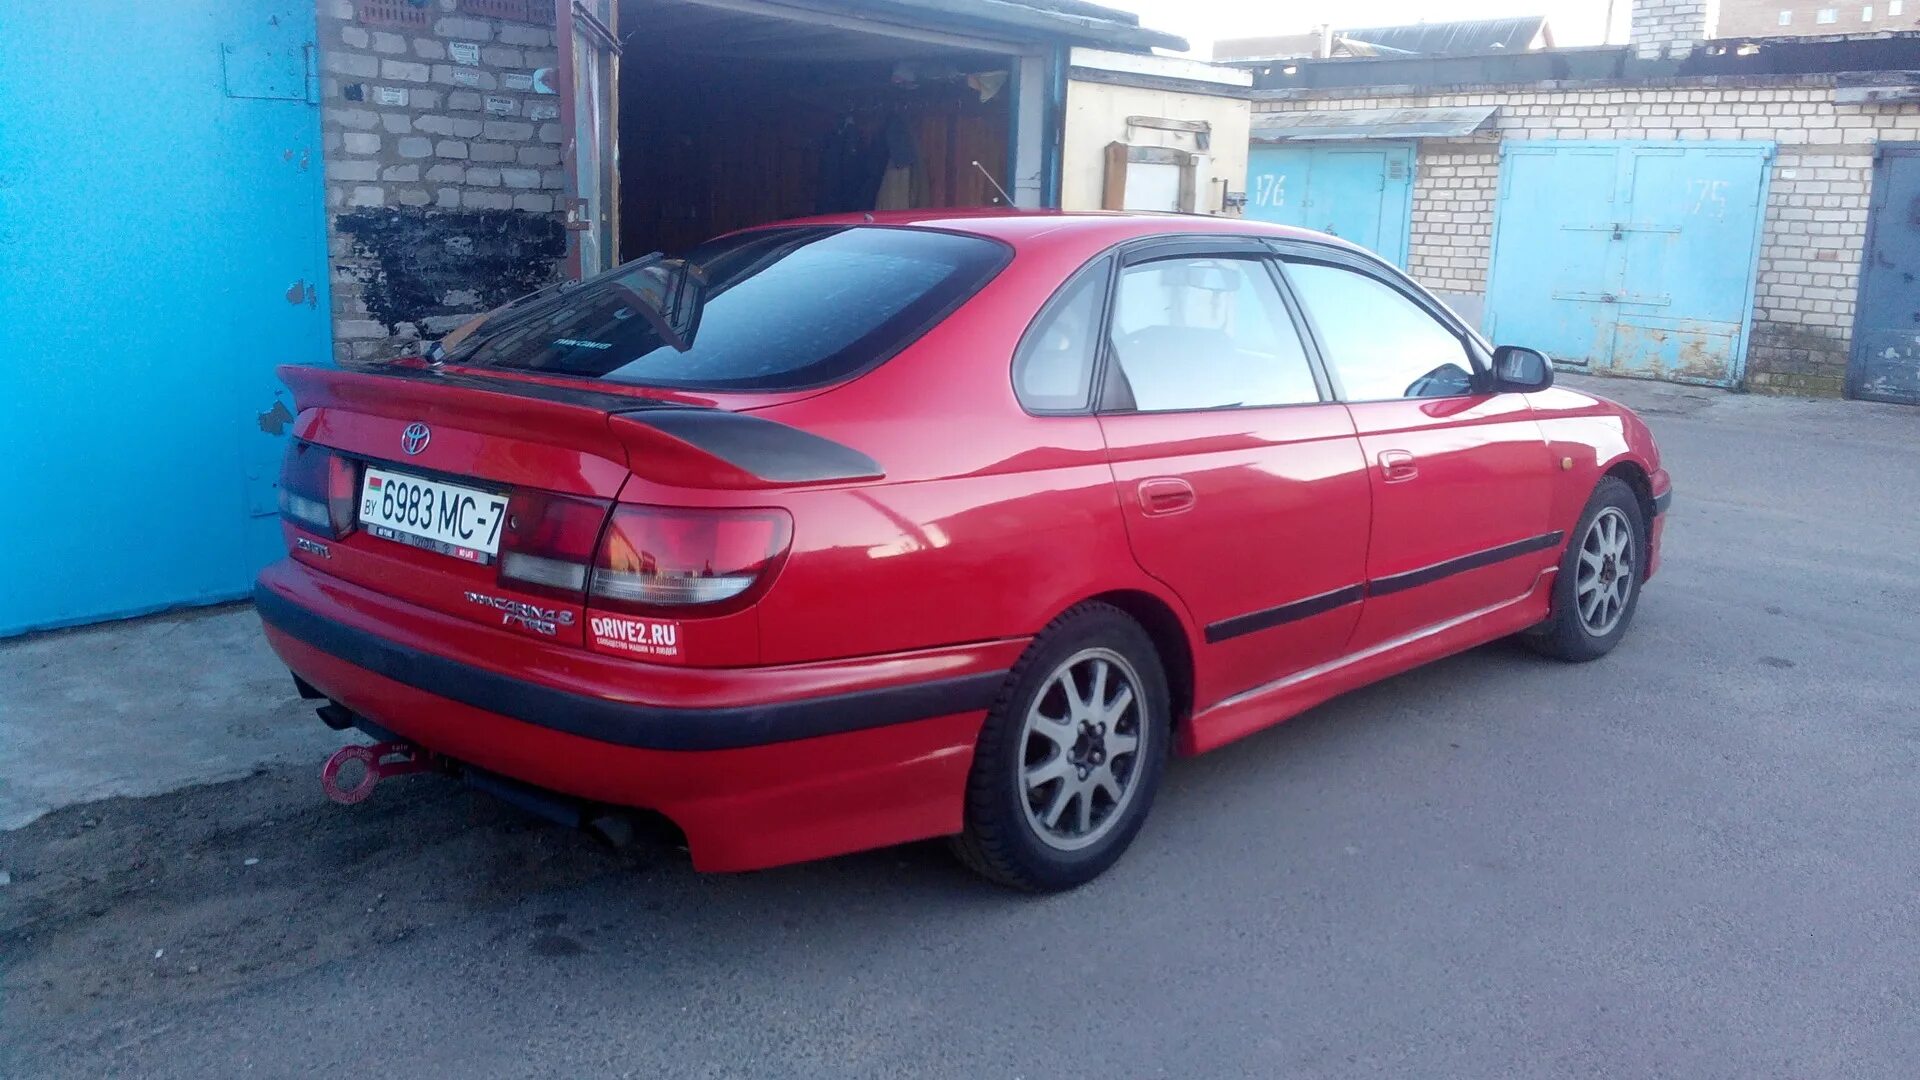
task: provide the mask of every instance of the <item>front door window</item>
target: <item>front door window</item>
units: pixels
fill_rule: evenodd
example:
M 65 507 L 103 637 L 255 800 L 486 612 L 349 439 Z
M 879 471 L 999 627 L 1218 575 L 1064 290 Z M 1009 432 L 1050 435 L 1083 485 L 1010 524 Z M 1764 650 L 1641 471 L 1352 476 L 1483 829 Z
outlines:
M 1375 277 L 1333 265 L 1301 262 L 1288 265 L 1287 277 L 1314 324 L 1329 369 L 1344 399 L 1353 402 L 1466 395 L 1473 391 L 1473 367 L 1462 339 L 1403 293 Z

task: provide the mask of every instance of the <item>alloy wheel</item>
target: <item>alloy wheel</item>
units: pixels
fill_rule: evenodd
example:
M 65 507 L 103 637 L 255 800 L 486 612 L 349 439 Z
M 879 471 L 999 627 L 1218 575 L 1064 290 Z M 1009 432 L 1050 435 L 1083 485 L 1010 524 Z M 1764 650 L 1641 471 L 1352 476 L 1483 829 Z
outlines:
M 1594 637 L 1603 637 L 1612 632 L 1625 614 L 1636 578 L 1636 541 L 1632 524 L 1620 509 L 1608 505 L 1593 519 L 1581 541 L 1574 591 L 1582 626 Z
M 1088 648 L 1073 655 L 1056 667 L 1029 709 L 1022 730 L 1019 787 L 1027 820 L 1035 836 L 1053 849 L 1080 850 L 1099 841 L 1121 821 L 1139 786 L 1137 781 L 1150 727 L 1144 721 L 1140 677 L 1124 656 L 1106 648 Z

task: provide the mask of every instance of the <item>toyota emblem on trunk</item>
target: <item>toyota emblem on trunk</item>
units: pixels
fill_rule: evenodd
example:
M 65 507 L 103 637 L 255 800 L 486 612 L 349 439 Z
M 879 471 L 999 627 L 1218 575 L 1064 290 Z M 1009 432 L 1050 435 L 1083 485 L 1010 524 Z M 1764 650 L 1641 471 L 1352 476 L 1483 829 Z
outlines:
M 431 438 L 431 432 L 426 424 L 419 422 L 414 422 L 405 429 L 402 436 L 402 448 L 407 455 L 417 455 L 427 446 Z

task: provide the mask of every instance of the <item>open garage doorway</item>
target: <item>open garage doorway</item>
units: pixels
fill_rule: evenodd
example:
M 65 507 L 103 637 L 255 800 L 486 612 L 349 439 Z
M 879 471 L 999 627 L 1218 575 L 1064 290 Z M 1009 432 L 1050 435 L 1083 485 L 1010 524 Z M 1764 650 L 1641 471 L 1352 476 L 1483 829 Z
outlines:
M 611 227 L 622 260 L 653 251 L 677 252 L 726 231 L 789 217 L 875 210 L 1043 204 L 1040 167 L 1045 71 L 1043 51 L 939 30 L 816 11 L 798 20 L 793 8 L 739 0 L 619 0 L 622 51 L 617 102 L 618 198 Z M 1024 154 L 1027 177 L 1016 178 L 1015 157 L 1024 138 Z

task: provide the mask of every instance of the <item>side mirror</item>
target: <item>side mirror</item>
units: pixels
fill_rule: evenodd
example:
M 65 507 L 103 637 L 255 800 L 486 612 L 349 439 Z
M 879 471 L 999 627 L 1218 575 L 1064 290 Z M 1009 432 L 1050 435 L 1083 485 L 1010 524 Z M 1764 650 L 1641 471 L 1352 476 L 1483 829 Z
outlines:
M 1493 358 L 1494 390 L 1503 393 L 1526 393 L 1544 390 L 1553 385 L 1554 373 L 1551 363 L 1543 353 L 1533 349 L 1517 346 L 1506 345 L 1496 348 Z

